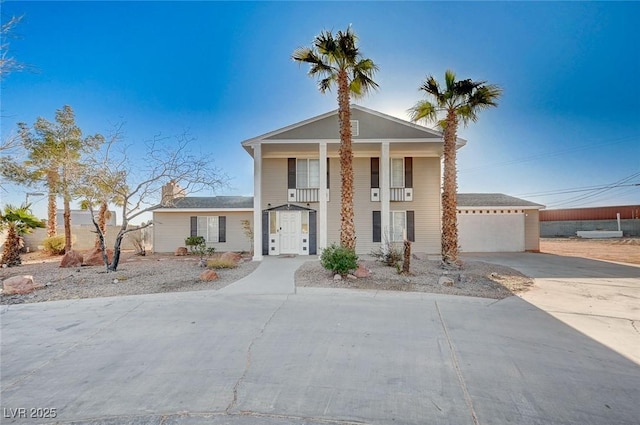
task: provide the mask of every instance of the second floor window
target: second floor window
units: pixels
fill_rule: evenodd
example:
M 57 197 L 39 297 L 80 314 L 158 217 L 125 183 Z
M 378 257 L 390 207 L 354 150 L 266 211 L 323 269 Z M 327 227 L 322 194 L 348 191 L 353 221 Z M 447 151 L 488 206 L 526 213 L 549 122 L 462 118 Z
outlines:
M 296 187 L 300 189 L 311 188 L 319 188 L 319 159 L 297 159 L 296 170 Z
M 390 163 L 390 188 L 404 188 L 404 178 L 405 174 L 404 169 L 404 158 L 391 158 Z

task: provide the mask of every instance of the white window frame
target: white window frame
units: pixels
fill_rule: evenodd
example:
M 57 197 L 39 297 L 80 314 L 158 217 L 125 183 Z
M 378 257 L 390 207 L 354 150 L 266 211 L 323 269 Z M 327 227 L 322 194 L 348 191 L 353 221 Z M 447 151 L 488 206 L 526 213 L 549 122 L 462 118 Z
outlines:
M 350 124 L 351 128 L 352 136 L 355 137 L 359 136 L 359 120 L 350 120 Z
M 200 236 L 204 237 L 207 244 L 218 243 L 219 241 L 219 216 L 197 216 L 197 236 Z M 206 224 L 202 223 L 206 221 Z
M 320 166 L 318 158 L 304 158 L 300 159 L 296 159 L 296 189 L 319 189 L 320 178 L 319 173 Z M 301 184 L 300 174 L 299 167 L 298 169 L 300 163 L 306 163 L 306 184 L 304 185 Z M 314 177 L 317 183 L 317 185 L 312 186 L 310 183 L 312 175 L 310 164 L 314 160 L 317 164 L 317 168 L 316 166 L 317 173 Z
M 390 183 L 390 188 L 405 188 L 405 164 L 404 157 L 390 157 L 389 173 Z M 394 182 L 394 166 L 393 168 L 394 161 L 399 161 L 401 165 L 400 167 L 401 177 L 401 181 L 399 186 L 398 182 Z
M 406 236 L 407 230 L 407 218 L 406 211 L 390 211 L 390 229 L 389 234 L 390 242 L 403 242 Z M 403 225 L 398 229 L 396 229 L 395 220 L 396 214 L 398 217 L 402 217 Z

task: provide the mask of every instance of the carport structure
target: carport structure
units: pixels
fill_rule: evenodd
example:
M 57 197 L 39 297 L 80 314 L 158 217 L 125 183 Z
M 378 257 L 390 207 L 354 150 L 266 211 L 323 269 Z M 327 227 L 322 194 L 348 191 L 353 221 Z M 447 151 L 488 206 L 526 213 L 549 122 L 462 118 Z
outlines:
M 459 242 L 462 252 L 510 252 L 539 251 L 539 210 L 544 208 L 544 205 L 499 193 L 458 193 L 457 200 Z

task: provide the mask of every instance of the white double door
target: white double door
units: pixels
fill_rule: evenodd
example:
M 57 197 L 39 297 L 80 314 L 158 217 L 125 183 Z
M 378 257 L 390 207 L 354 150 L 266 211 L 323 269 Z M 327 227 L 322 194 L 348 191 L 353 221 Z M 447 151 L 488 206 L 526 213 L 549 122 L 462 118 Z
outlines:
M 279 233 L 279 254 L 300 254 L 301 236 L 301 213 L 298 211 L 278 211 Z

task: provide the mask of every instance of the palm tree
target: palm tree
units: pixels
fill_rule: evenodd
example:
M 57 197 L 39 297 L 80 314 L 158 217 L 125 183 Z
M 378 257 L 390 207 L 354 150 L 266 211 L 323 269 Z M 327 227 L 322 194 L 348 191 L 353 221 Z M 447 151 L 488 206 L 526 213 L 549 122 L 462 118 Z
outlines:
M 444 131 L 444 173 L 442 199 L 442 255 L 444 263 L 451 266 L 456 265 L 458 258 L 457 199 L 456 143 L 458 126 L 460 122 L 466 126 L 470 121 L 477 122 L 479 110 L 497 106 L 497 101 L 503 90 L 495 85 L 488 84 L 484 81 L 475 82 L 470 79 L 457 81 L 454 71 L 447 70 L 445 74 L 445 85 L 444 90 L 433 76 L 428 77 L 420 89 L 426 93 L 429 99 L 418 102 L 414 107 L 409 110 L 412 121 L 424 120 L 428 122 L 436 122 Z M 444 113 L 444 118 L 439 118 L 440 113 Z
M 378 69 L 372 60 L 363 58 L 357 46 L 357 38 L 350 27 L 344 32 L 339 30 L 335 36 L 330 31 L 323 31 L 312 41 L 312 47 L 297 48 L 292 55 L 293 60 L 310 64 L 309 76 L 318 78 L 318 88 L 322 94 L 337 84 L 338 90 L 338 112 L 341 144 L 340 149 L 341 181 L 341 217 L 340 244 L 344 247 L 355 250 L 356 238 L 353 205 L 353 162 L 350 101 L 350 96 L 357 98 L 363 96 L 379 86 L 373 79 L 375 73 Z
M 0 213 L 0 230 L 8 229 L 3 252 L 0 262 L 7 265 L 9 267 L 16 266 L 21 264 L 20 254 L 21 246 L 21 239 L 23 235 L 31 233 L 32 229 L 40 227 L 45 227 L 42 221 L 32 215 L 29 209 L 31 205 L 24 205 L 17 207 L 7 204 L 3 213 Z

